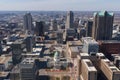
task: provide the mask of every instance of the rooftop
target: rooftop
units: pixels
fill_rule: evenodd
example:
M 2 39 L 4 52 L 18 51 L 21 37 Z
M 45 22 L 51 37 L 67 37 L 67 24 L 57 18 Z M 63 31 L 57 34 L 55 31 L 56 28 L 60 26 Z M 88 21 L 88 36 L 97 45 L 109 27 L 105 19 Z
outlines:
M 31 58 L 27 58 L 23 60 L 22 63 L 23 64 L 30 64 L 34 63 L 34 60 L 36 59 Z
M 89 56 L 89 54 L 87 53 L 80 53 L 80 56 Z
M 0 77 L 7 77 L 9 73 L 10 72 L 0 72 Z
M 70 46 L 82 45 L 82 42 L 80 41 L 69 41 L 66 43 Z
M 20 64 L 20 68 L 33 68 L 35 63 L 34 60 L 36 59 L 32 58 L 27 58 L 23 60 Z
M 93 66 L 92 62 L 88 59 L 83 59 L 82 61 L 85 63 L 88 68 L 89 71 L 97 71 L 95 67 Z
M 80 52 L 77 46 L 73 46 L 75 47 L 70 47 L 71 52 L 74 52 L 79 53 Z
M 115 13 L 111 13 L 106 11 L 100 11 L 102 12 L 98 12 L 94 13 L 94 17 L 95 16 L 98 14 L 100 16 L 105 16 L 105 14 L 110 15 L 108 16 L 113 16 L 114 14 Z
M 91 37 L 83 37 L 82 40 L 84 43 L 89 43 L 94 44 L 98 44 L 98 42 Z
M 101 40 L 97 42 L 101 43 L 120 43 L 120 41 L 118 40 Z
M 0 64 L 3 64 L 13 59 L 12 58 L 11 56 L 10 56 L 0 56 Z

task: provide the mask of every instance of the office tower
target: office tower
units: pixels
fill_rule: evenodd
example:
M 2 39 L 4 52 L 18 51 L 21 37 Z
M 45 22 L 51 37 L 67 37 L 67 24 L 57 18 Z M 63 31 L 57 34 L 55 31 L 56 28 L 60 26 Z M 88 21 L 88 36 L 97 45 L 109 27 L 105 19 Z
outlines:
M 77 38 L 81 39 L 81 38 L 86 36 L 86 29 L 85 28 L 81 28 L 79 32 L 79 37 Z
M 73 23 L 74 19 L 74 15 L 72 11 L 69 11 L 67 14 L 66 26 L 67 30 L 69 28 L 73 28 L 74 27 Z
M 85 26 L 86 28 L 86 36 L 88 37 L 92 37 L 92 31 L 93 21 L 89 20 L 88 20 Z
M 51 19 L 51 27 L 53 31 L 57 31 L 58 30 L 57 21 L 55 19 Z
M 96 13 L 94 13 L 94 17 L 93 26 L 92 37 L 96 40 L 110 40 L 112 38 L 112 34 L 113 24 L 114 14 L 112 13 L 110 13 L 106 11 L 102 12 Z
M 57 34 L 57 43 L 58 43 L 62 44 L 63 42 L 63 31 L 58 31 Z
M 24 16 L 24 28 L 25 32 L 30 33 L 32 33 L 33 29 L 32 19 L 32 15 L 30 13 L 26 13 Z
M 97 71 L 95 67 L 93 66 L 92 62 L 88 59 L 83 59 L 81 62 L 81 79 L 79 80 L 97 80 Z
M 43 36 L 44 34 L 44 28 L 45 26 L 43 21 L 39 21 L 41 22 L 36 22 L 36 25 L 35 32 L 37 36 Z
M 35 78 L 36 74 L 36 69 L 35 60 L 31 58 L 27 58 L 23 60 L 20 64 L 20 74 L 21 80 L 36 80 L 36 76 Z
M 21 61 L 22 55 L 21 56 L 22 52 L 22 51 L 24 47 L 23 41 L 19 40 L 16 41 L 11 45 L 12 49 L 12 54 L 13 64 L 16 64 L 20 62 Z
M 9 23 L 8 26 L 12 31 L 13 29 L 18 27 L 18 23 Z
M 90 55 L 94 54 L 93 55 L 97 53 L 99 48 L 98 42 L 97 42 L 93 39 L 90 37 L 84 37 L 83 39 L 82 37 L 83 47 L 82 52 L 85 53 L 89 53 Z
M 65 34 L 64 35 L 67 41 L 73 41 L 73 40 L 76 36 L 76 30 L 71 28 L 65 30 Z
M 26 43 L 25 41 L 26 45 L 26 48 L 27 52 L 31 52 L 32 54 L 33 46 L 33 37 L 30 35 L 29 34 L 26 38 Z

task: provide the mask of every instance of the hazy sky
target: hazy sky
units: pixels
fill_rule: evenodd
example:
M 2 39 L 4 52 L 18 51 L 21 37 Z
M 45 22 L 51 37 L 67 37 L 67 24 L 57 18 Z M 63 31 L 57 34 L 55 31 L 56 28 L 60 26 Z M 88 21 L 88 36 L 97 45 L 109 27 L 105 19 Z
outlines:
M 61 11 L 70 10 L 76 10 L 80 11 L 85 10 L 85 11 L 87 10 L 91 11 L 89 10 L 110 10 L 115 11 L 120 10 L 120 0 L 0 0 L 0 10 L 45 10 L 43 11 L 51 10 L 49 11 L 54 10 L 63 10 Z

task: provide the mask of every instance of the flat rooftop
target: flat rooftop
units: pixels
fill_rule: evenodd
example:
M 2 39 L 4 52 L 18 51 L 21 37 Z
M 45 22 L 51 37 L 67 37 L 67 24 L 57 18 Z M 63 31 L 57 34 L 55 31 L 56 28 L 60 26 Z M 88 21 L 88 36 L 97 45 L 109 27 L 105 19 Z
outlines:
M 89 54 L 87 53 L 80 53 L 80 56 L 89 56 Z
M 81 46 L 83 45 L 81 41 L 69 41 L 66 43 L 70 46 L 82 45 Z
M 23 60 L 22 63 L 25 64 L 29 64 L 34 63 L 34 60 L 36 59 L 31 58 L 27 58 Z
M 73 46 L 75 47 L 70 47 L 71 52 L 74 52 L 79 53 L 80 52 L 77 46 Z
M 120 72 L 120 70 L 112 63 L 114 62 L 111 62 L 107 59 L 103 59 L 102 61 L 107 65 L 105 66 L 109 66 L 107 67 L 113 72 Z
M 98 42 L 94 39 L 91 37 L 83 37 L 82 39 L 83 43 L 87 43 L 94 44 L 98 44 Z
M 12 60 L 12 56 L 0 56 L 0 64 L 3 64 L 11 60 Z
M 0 77 L 7 77 L 9 74 L 9 72 L 0 72 Z
M 87 67 L 89 71 L 97 71 L 95 67 L 93 66 L 92 62 L 88 59 L 83 59 L 82 61 L 86 64 L 86 68 Z
M 35 62 L 33 61 L 36 59 L 32 58 L 27 58 L 23 60 L 20 64 L 20 68 L 33 68 Z
M 120 43 L 120 41 L 118 40 L 100 40 L 97 42 L 102 43 Z

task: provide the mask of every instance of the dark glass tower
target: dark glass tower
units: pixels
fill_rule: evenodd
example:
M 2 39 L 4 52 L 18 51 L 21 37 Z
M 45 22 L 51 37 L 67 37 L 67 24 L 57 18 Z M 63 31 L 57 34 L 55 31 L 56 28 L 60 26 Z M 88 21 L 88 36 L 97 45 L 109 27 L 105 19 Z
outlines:
M 94 14 L 94 20 L 93 24 L 92 37 L 96 40 L 110 40 L 112 37 L 113 24 L 114 14 L 112 13 L 110 13 L 106 11 L 103 12 L 95 13 Z

